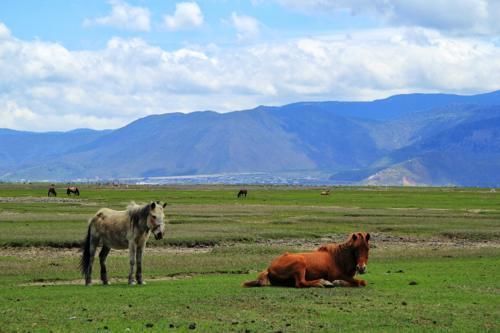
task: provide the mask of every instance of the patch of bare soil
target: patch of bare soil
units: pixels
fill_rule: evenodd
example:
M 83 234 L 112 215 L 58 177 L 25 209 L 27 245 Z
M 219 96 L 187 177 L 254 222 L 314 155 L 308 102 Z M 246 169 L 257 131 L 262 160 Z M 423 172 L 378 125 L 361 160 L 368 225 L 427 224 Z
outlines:
M 75 203 L 83 205 L 96 205 L 96 203 L 89 202 L 85 200 L 77 198 L 51 197 L 36 197 L 29 196 L 25 197 L 0 197 L 0 203 Z
M 403 247 L 408 248 L 420 248 L 443 249 L 468 249 L 491 248 L 500 248 L 500 240 L 497 239 L 493 240 L 479 240 L 457 239 L 445 239 L 439 238 L 423 239 L 408 237 L 403 237 L 391 236 L 383 234 L 373 234 L 373 240 L 372 244 L 374 248 L 379 248 L 381 249 Z
M 0 256 L 10 256 L 27 259 L 42 258 L 49 258 L 54 259 L 68 257 L 80 257 L 80 249 L 76 248 L 64 248 L 42 247 L 2 247 L 0 250 Z M 155 254 L 157 255 L 166 254 L 202 253 L 207 253 L 212 251 L 212 247 L 195 248 L 181 247 L 153 247 L 145 249 L 147 255 Z M 112 254 L 125 257 L 128 256 L 128 250 L 112 250 Z
M 13 203 L 11 202 L 18 203 L 37 203 L 58 202 L 62 203 L 65 202 L 79 202 L 83 201 L 81 199 L 69 198 L 46 197 L 34 197 L 29 196 L 25 197 L 0 197 L 0 203 Z
M 395 236 L 379 233 L 371 233 L 370 247 L 382 249 L 391 248 L 446 248 L 455 249 L 459 248 L 464 249 L 491 248 L 500 248 L 500 239 L 496 240 L 487 240 L 481 241 L 461 239 L 421 239 L 413 237 L 406 237 Z M 346 236 L 340 235 L 333 235 L 330 237 L 324 237 L 316 240 L 288 239 L 266 240 L 266 244 L 288 247 L 292 247 L 306 250 L 310 250 L 318 247 L 323 244 L 330 243 L 337 243 L 345 241 Z
M 81 279 L 73 280 L 54 280 L 38 281 L 27 283 L 20 284 L 20 286 L 44 286 L 67 285 L 83 285 L 85 280 Z M 149 282 L 164 281 L 168 281 L 184 279 L 193 278 L 189 275 L 177 275 L 179 276 L 155 277 L 149 277 L 145 283 L 146 284 Z M 124 278 L 109 278 L 109 284 L 121 284 L 128 283 L 128 280 Z M 93 285 L 101 285 L 101 280 L 93 280 Z
M 500 248 L 500 239 L 479 241 L 459 239 L 422 239 L 411 237 L 403 237 L 395 236 L 379 233 L 371 233 L 371 247 L 380 249 L 401 248 L 432 248 L 467 249 L 490 248 Z M 13 256 L 19 258 L 31 259 L 36 258 L 50 258 L 54 259 L 68 257 L 76 257 L 80 256 L 80 249 L 76 248 L 32 247 L 0 247 L 0 256 Z M 275 239 L 262 241 L 263 244 L 274 246 L 289 247 L 306 250 L 311 250 L 327 243 L 337 243 L 345 241 L 345 235 L 333 235 L 330 237 L 325 237 L 313 240 L 309 239 Z M 213 246 L 197 247 L 158 247 L 146 247 L 146 254 L 151 255 L 176 254 L 198 254 L 211 252 L 214 248 Z M 113 255 L 128 257 L 128 250 L 118 250 L 112 249 Z M 228 246 L 235 244 L 225 244 Z

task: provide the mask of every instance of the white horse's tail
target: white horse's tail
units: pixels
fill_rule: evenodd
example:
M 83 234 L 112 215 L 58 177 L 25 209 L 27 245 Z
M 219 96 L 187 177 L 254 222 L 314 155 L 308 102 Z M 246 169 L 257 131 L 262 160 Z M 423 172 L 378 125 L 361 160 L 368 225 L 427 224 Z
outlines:
M 91 255 L 91 231 L 92 223 L 89 223 L 86 237 L 83 242 L 82 247 L 82 254 L 80 262 L 80 268 L 82 275 L 86 276 L 90 274 L 91 260 L 92 260 Z

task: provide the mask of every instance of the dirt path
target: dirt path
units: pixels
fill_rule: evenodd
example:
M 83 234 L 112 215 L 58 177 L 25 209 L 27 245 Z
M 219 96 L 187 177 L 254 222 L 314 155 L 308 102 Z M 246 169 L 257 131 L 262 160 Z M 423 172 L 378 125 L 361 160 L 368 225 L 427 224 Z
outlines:
M 421 239 L 413 237 L 403 237 L 395 236 L 379 233 L 371 233 L 371 247 L 379 249 L 400 248 L 446 248 L 455 249 L 460 248 L 464 249 L 491 248 L 500 248 L 500 239 L 496 240 L 475 241 L 462 239 L 457 239 L 453 240 L 449 239 L 441 239 L 437 238 L 433 239 Z M 288 239 L 266 240 L 265 243 L 272 245 L 279 245 L 288 247 L 295 247 L 301 249 L 312 249 L 326 243 L 339 242 L 343 242 L 345 239 L 345 235 L 339 236 L 326 237 L 315 240 Z
M 454 240 L 440 239 L 421 239 L 410 237 L 400 237 L 377 233 L 372 233 L 371 247 L 375 249 L 408 248 L 457 249 L 500 248 L 500 239 L 494 240 L 477 241 L 458 239 Z M 0 247 L 0 256 L 14 256 L 20 258 L 53 258 L 76 257 L 80 256 L 80 250 L 76 248 L 31 247 Z M 340 242 L 344 241 L 345 235 L 321 238 L 316 240 L 306 239 L 282 239 L 266 240 L 259 243 L 263 245 L 289 247 L 307 250 L 311 250 L 316 248 L 325 243 Z M 214 248 L 212 245 L 205 247 L 148 247 L 146 250 L 149 255 L 178 254 L 198 254 L 211 252 Z M 128 250 L 112 250 L 114 255 L 128 257 Z M 232 246 L 236 244 L 224 244 L 219 246 Z
M 0 249 L 0 256 L 11 256 L 19 258 L 52 258 L 77 257 L 81 256 L 80 250 L 76 248 L 64 248 L 42 247 L 4 247 Z M 187 253 L 209 253 L 214 248 L 208 247 L 193 248 L 183 247 L 153 247 L 145 249 L 148 255 L 174 254 Z M 128 257 L 128 250 L 112 250 L 114 255 Z
M 83 285 L 83 279 L 78 279 L 76 280 L 61 280 L 53 281 L 55 280 L 45 281 L 40 281 L 27 283 L 19 284 L 19 286 L 44 286 L 67 285 Z M 145 283 L 146 285 L 148 282 L 167 281 L 186 279 L 192 278 L 192 275 L 177 275 L 179 276 L 156 277 L 149 277 Z M 123 284 L 129 281 L 125 278 L 109 278 L 109 284 Z M 93 280 L 93 285 L 101 285 L 100 280 Z
M 0 197 L 0 203 L 14 203 L 12 202 L 19 203 L 69 203 L 67 202 L 74 203 L 80 203 L 84 200 L 80 199 L 74 198 L 48 197 L 35 197 L 27 196 L 25 197 Z

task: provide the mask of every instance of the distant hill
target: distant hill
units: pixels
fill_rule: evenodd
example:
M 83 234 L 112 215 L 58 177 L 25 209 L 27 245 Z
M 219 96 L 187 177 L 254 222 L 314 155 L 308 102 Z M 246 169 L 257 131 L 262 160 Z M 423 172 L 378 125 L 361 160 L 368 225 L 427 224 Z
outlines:
M 329 182 L 338 183 L 404 185 L 443 185 L 500 186 L 500 179 L 497 175 L 500 164 L 500 90 L 492 93 L 470 96 L 439 94 L 418 94 L 400 95 L 371 102 L 301 102 L 278 107 L 261 106 L 251 110 L 221 114 L 209 111 L 186 114 L 176 113 L 150 116 L 137 120 L 122 128 L 106 131 L 78 130 L 67 132 L 34 133 L 0 129 L 0 180 L 70 180 L 79 178 L 102 179 L 249 172 L 313 174 L 322 173 Z
M 65 179 L 64 174 L 60 175 L 51 168 L 60 165 L 60 158 L 79 146 L 92 142 L 112 131 L 97 131 L 86 129 L 79 129 L 67 132 L 51 132 L 39 133 L 9 130 L 10 129 L 0 129 L 0 180 L 17 180 L 22 173 L 29 179 L 41 179 L 40 176 L 47 176 L 43 179 Z M 42 167 L 47 168 L 46 172 L 40 173 L 35 170 Z
M 423 134 L 418 135 L 418 139 L 395 151 L 385 157 L 387 167 L 379 171 L 365 182 L 369 184 L 401 184 L 401 178 L 412 179 L 418 184 L 441 185 L 488 186 L 496 186 L 500 184 L 500 124 L 500 107 L 481 107 L 475 108 L 465 107 L 462 114 L 455 109 L 455 113 L 438 121 L 429 124 Z

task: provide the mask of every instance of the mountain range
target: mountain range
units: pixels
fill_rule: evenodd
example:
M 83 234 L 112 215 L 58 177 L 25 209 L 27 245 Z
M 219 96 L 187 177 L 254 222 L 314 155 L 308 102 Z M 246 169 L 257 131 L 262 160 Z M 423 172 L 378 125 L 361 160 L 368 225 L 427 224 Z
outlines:
M 60 181 L 80 179 L 115 179 L 227 173 L 320 174 L 328 183 L 378 185 L 442 185 L 465 186 L 499 186 L 500 180 L 500 90 L 491 93 L 469 96 L 446 94 L 415 94 L 399 95 L 369 102 L 301 102 L 278 107 L 260 106 L 254 109 L 227 113 L 217 113 L 211 111 L 154 115 L 139 119 L 119 129 L 98 131 L 85 129 L 62 132 L 39 133 L 0 129 L 0 181 L 13 181 L 22 179 Z

